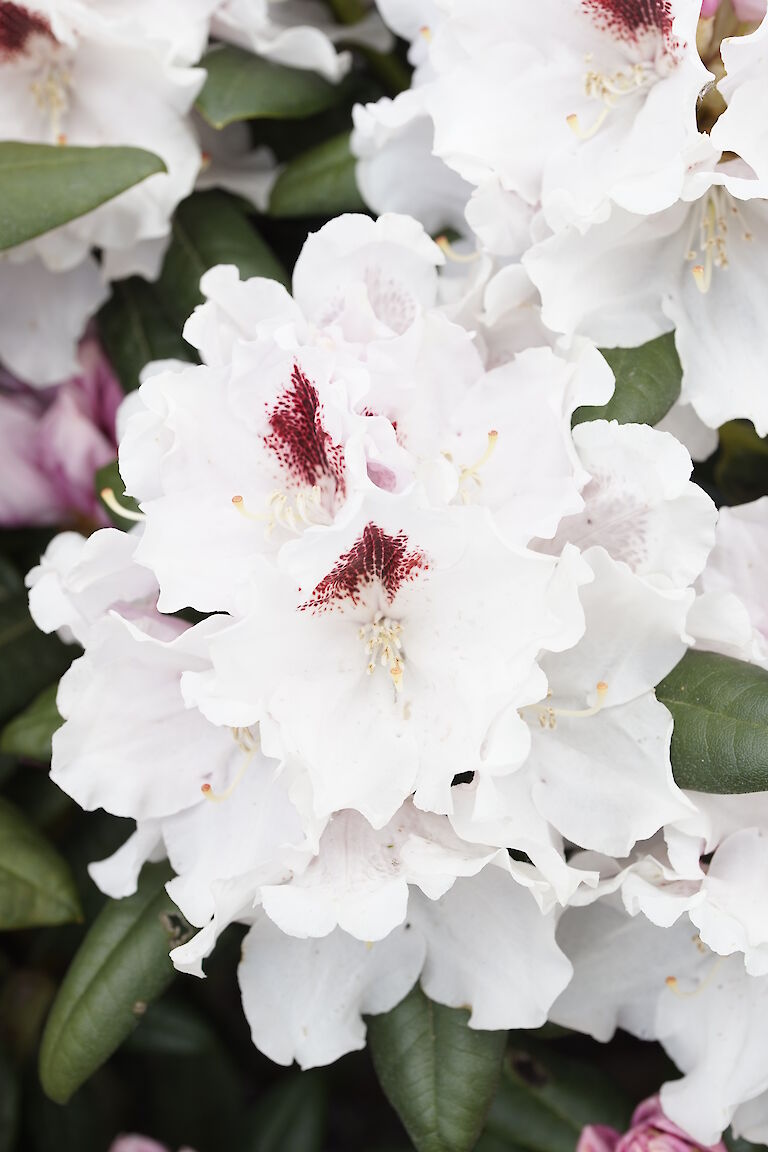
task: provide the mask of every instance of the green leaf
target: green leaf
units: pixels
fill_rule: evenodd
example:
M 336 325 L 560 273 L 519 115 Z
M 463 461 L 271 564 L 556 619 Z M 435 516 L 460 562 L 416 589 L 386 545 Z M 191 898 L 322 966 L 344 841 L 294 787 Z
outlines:
M 313 148 L 288 163 L 274 184 L 270 199 L 269 212 L 273 217 L 284 218 L 319 215 L 332 216 L 347 212 L 366 212 L 366 206 L 358 190 L 355 173 L 355 159 L 349 149 L 349 133 L 344 133 Z
M 100 339 L 125 392 L 138 388 L 140 372 L 149 361 L 172 359 L 196 362 L 197 358 L 193 349 L 183 340 L 180 327 L 167 315 L 155 286 L 137 277 L 113 283 L 111 297 L 98 313 L 97 320 Z
M 214 128 L 221 129 L 233 122 L 251 119 L 296 119 L 309 117 L 330 107 L 344 98 L 347 90 L 345 85 L 334 85 L 315 72 L 284 66 L 254 55 L 243 49 L 228 44 L 211 48 L 200 63 L 207 71 L 207 80 L 197 100 L 197 109 Z
M 153 174 L 166 171 L 163 161 L 157 156 L 142 149 L 127 147 L 75 147 L 0 141 L 0 250 L 9 249 L 51 230 L 87 213 Z
M 631 1105 L 617 1086 L 600 1070 L 582 1060 L 573 1060 L 553 1051 L 544 1044 L 532 1042 L 522 1034 L 512 1034 L 513 1042 L 520 1040 L 521 1048 L 513 1047 L 506 1056 L 500 1086 L 490 1110 L 485 1130 L 476 1152 L 512 1152 L 514 1148 L 540 1152 L 573 1152 L 583 1127 L 588 1124 L 604 1124 L 624 1130 L 630 1119 Z
M 239 270 L 242 279 L 259 276 L 274 279 L 284 284 L 289 283 L 285 271 L 253 226 L 236 198 L 216 189 L 193 195 L 181 204 L 174 218 L 172 239 L 156 289 L 167 315 L 180 331 L 195 307 L 203 301 L 199 286 L 202 275 L 217 264 L 234 264 Z
M 47 1096 L 59 1103 L 66 1103 L 75 1091 L 100 1067 L 137 1025 L 148 1005 L 160 996 L 173 979 L 174 971 L 168 955 L 170 949 L 187 937 L 187 926 L 163 888 L 172 873 L 166 864 L 145 866 L 135 895 L 119 901 L 109 901 L 90 928 L 65 977 L 47 1022 L 40 1052 L 40 1079 Z
M 615 394 L 607 404 L 600 406 L 584 406 L 577 409 L 573 418 L 573 425 L 596 419 L 616 420 L 620 423 L 644 423 L 655 425 L 665 416 L 679 397 L 682 377 L 682 370 L 675 346 L 673 332 L 635 348 L 602 349 L 602 354 L 616 376 Z
M 0 1152 L 12 1152 L 16 1144 L 20 1096 L 20 1090 L 16 1073 L 3 1047 L 0 1045 Z
M 657 698 L 668 708 L 674 719 L 671 754 L 674 777 L 680 787 L 718 794 L 748 793 L 768 790 L 768 670 L 719 654 L 690 650 L 656 689 Z
M 51 758 L 51 745 L 53 733 L 61 726 L 62 719 L 56 707 L 57 683 L 43 690 L 28 707 L 4 728 L 0 737 L 0 752 L 35 761 L 42 764 L 49 763 Z
M 375 1068 L 383 1090 L 400 1117 L 418 1152 L 469 1152 L 475 1145 L 498 1082 L 507 1033 L 475 1030 L 468 1027 L 469 1012 L 444 1007 L 429 1000 L 418 985 L 389 1013 L 370 1017 L 368 1021 L 368 1040 Z
M 62 644 L 55 635 L 48 636 L 39 631 L 29 615 L 26 593 L 19 593 L 0 600 L 0 725 L 4 723 L 29 704 L 40 691 L 62 675 L 77 652 L 75 648 Z
M 255 1110 L 250 1138 L 245 1141 L 241 1152 L 321 1152 L 324 1145 L 326 1106 L 325 1086 L 317 1073 L 294 1073 L 278 1083 L 258 1104 Z
M 4 798 L 0 798 L 0 930 L 18 929 L 68 923 L 81 918 L 80 904 L 72 876 L 65 861 L 42 834 L 30 823 L 22 812 Z

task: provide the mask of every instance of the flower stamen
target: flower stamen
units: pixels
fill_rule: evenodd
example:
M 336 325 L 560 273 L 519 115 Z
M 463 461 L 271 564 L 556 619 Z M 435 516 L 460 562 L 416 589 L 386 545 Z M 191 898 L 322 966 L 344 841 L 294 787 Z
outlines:
M 146 515 L 121 504 L 118 499 L 114 491 L 111 487 L 106 487 L 100 491 L 100 497 L 105 505 L 114 513 L 120 517 L 126 520 L 138 522 L 142 522 L 146 519 Z
M 403 665 L 401 636 L 402 632 L 402 625 L 386 616 L 381 612 L 377 612 L 373 622 L 360 627 L 358 633 L 360 639 L 364 641 L 369 660 L 367 667 L 367 674 L 372 676 L 378 663 L 383 667 L 387 667 L 396 693 L 402 688 L 404 669 Z
M 572 709 L 548 707 L 539 712 L 538 717 L 540 727 L 544 729 L 552 729 L 556 728 L 558 717 L 577 719 L 589 718 L 598 714 L 604 706 L 608 687 L 607 682 L 599 681 L 596 686 L 597 699 L 593 706 L 582 709 Z

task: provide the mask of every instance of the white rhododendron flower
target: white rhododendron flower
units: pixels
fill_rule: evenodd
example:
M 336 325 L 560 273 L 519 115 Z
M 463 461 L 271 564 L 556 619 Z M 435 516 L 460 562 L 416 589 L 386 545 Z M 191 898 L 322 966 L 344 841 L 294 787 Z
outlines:
M 710 78 L 696 51 L 696 26 L 700 9 L 698 0 L 651 1 L 639 4 L 602 0 L 557 0 L 518 9 L 511 20 L 508 7 L 498 0 L 454 0 L 436 33 L 430 57 L 438 78 L 428 91 L 427 103 L 435 123 L 435 151 L 466 179 L 479 185 L 492 176 L 532 204 L 541 203 L 547 220 L 557 229 L 570 221 L 582 225 L 607 217 L 612 202 L 629 211 L 651 213 L 670 206 L 680 195 L 687 164 L 707 147 L 696 129 L 696 99 Z
M 662 1086 L 643 1138 L 589 1123 L 575 1152 L 686 1152 L 726 1152 L 722 1133 L 768 1144 L 768 792 L 704 792 L 761 786 L 768 664 L 768 498 L 763 474 L 768 417 L 764 254 L 768 246 L 768 23 L 764 0 L 333 0 L 0 0 L 0 142 L 145 148 L 161 157 L 163 170 L 89 212 L 0 254 L 0 383 L 27 478 L 11 502 L 14 526 L 46 475 L 56 529 L 26 576 L 30 615 L 65 672 L 17 718 L 0 691 L 4 780 L 28 754 L 40 758 L 53 725 L 50 779 L 82 809 L 129 822 L 87 868 L 107 897 L 140 901 L 153 872 L 180 916 L 161 940 L 178 972 L 204 978 L 215 950 L 240 949 L 237 982 L 253 1044 L 274 1063 L 313 1068 L 365 1047 L 369 1017 L 391 1012 L 418 986 L 460 1028 L 492 1033 L 557 1024 L 607 1044 L 617 1029 L 661 1046 L 681 1073 Z M 31 433 L 57 393 L 41 391 L 75 373 L 80 339 L 115 369 L 104 458 L 66 470 L 76 446 L 57 423 L 47 440 Z M 54 495 L 76 474 L 86 510 L 56 520 Z M 0 539 L 0 610 L 24 597 Z M 119 442 L 117 491 L 89 481 Z M 206 191 L 187 237 L 183 199 Z M 464 1033 L 483 1061 L 496 1040 Z M 258 106 L 271 84 L 287 102 Z M 195 105 L 216 57 L 222 71 Z
M 607 1041 L 618 1026 L 643 1039 L 659 1039 L 684 1076 L 663 1086 L 661 1099 L 665 1113 L 703 1145 L 712 1145 L 732 1122 L 734 1133 L 754 1142 L 764 1141 L 768 1123 L 768 1081 L 762 1059 L 766 1013 L 768 1009 L 768 978 L 746 974 L 742 956 L 719 957 L 710 951 L 686 917 L 667 927 L 656 927 L 642 915 L 631 917 L 609 896 L 586 908 L 569 910 L 561 921 L 557 938 L 574 966 L 574 979 L 553 1007 L 552 1019 Z
M 39 1 L 25 5 L 5 2 L 0 13 L 0 76 L 5 97 L 0 115 L 0 139 L 44 144 L 97 145 L 136 145 L 159 155 L 167 169 L 89 213 L 10 252 L 11 267 L 22 261 L 23 275 L 15 280 L 15 290 L 24 294 L 26 313 L 33 313 L 37 292 L 69 296 L 67 332 L 76 340 L 99 299 L 88 272 L 91 247 L 103 249 L 102 273 L 109 279 L 137 272 L 156 276 L 174 208 L 192 189 L 200 164 L 200 152 L 194 131 L 186 116 L 206 76 L 202 70 L 189 67 L 173 50 L 173 29 L 154 16 L 151 4 L 137 6 L 129 19 L 117 6 Z M 70 373 L 72 352 L 62 340 L 59 358 L 39 340 L 26 343 L 25 354 L 17 349 L 19 338 L 12 307 L 0 320 L 0 358 L 32 383 L 48 384 Z
M 337 51 L 336 43 L 364 45 L 383 53 L 391 47 L 391 39 L 374 8 L 352 26 L 334 23 L 325 5 L 315 0 L 219 0 L 212 20 L 211 33 L 218 39 L 235 44 L 276 63 L 317 72 L 332 82 L 339 82 L 352 65 L 350 51 Z
M 700 418 L 712 428 L 740 415 L 751 419 L 760 433 L 768 431 L 768 405 L 765 398 L 760 340 L 761 322 L 756 303 L 762 271 L 761 251 L 768 233 L 768 190 L 741 161 L 732 161 L 690 175 L 681 200 L 665 211 L 647 217 L 614 210 L 608 221 L 583 234 L 573 227 L 534 246 L 525 254 L 524 265 L 542 295 L 544 321 L 559 332 L 584 334 L 604 346 L 635 346 L 673 329 L 683 369 L 682 401 L 692 404 Z

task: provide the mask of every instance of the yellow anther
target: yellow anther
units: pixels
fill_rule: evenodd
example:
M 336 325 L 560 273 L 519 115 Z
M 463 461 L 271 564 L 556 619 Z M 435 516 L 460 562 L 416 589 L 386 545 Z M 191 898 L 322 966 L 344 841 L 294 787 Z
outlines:
M 553 707 L 549 706 L 538 713 L 539 724 L 543 728 L 555 729 L 558 717 L 563 717 L 573 719 L 589 718 L 598 714 L 604 706 L 608 687 L 607 682 L 599 681 L 596 686 L 596 701 L 593 706 L 582 709 L 570 709 Z
M 487 435 L 487 445 L 481 456 L 471 464 L 461 467 L 459 477 L 459 488 L 463 502 L 468 502 L 469 496 L 465 486 L 471 482 L 479 486 L 483 485 L 479 474 L 480 470 L 489 462 L 496 448 L 499 434 L 497 430 L 490 430 Z
M 402 688 L 404 670 L 403 659 L 401 654 L 402 644 L 401 640 L 402 628 L 401 624 L 378 612 L 372 623 L 360 627 L 358 631 L 359 638 L 365 643 L 365 650 L 369 657 L 367 668 L 368 675 L 372 675 L 375 671 L 377 663 L 383 667 L 387 667 L 396 693 Z

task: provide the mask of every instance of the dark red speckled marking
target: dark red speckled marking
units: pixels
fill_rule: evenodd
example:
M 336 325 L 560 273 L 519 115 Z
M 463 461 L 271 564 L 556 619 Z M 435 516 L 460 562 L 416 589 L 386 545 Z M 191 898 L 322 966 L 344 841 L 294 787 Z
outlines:
M 50 25 L 44 17 L 8 0 L 0 0 L 0 58 L 7 58 L 23 53 L 29 38 L 35 34 L 52 36 Z
M 414 580 L 419 573 L 427 570 L 429 566 L 425 554 L 417 549 L 409 550 L 407 537 L 402 531 L 393 536 L 386 533 L 377 525 L 370 522 L 348 552 L 342 555 L 328 574 L 317 585 L 308 601 L 301 606 L 301 610 L 314 609 L 322 611 L 341 606 L 347 601 L 358 604 L 363 590 L 378 581 L 390 604 L 404 583 Z
M 269 433 L 265 438 L 266 445 L 276 456 L 291 478 L 303 485 L 313 486 L 328 477 L 333 483 L 337 494 L 343 496 L 345 491 L 343 447 L 334 443 L 322 423 L 322 409 L 316 389 L 296 364 L 293 370 L 290 384 L 268 414 Z
M 641 33 L 655 29 L 668 41 L 672 32 L 672 16 L 670 0 L 582 0 L 583 10 L 590 15 L 598 26 L 618 38 L 636 40 Z

